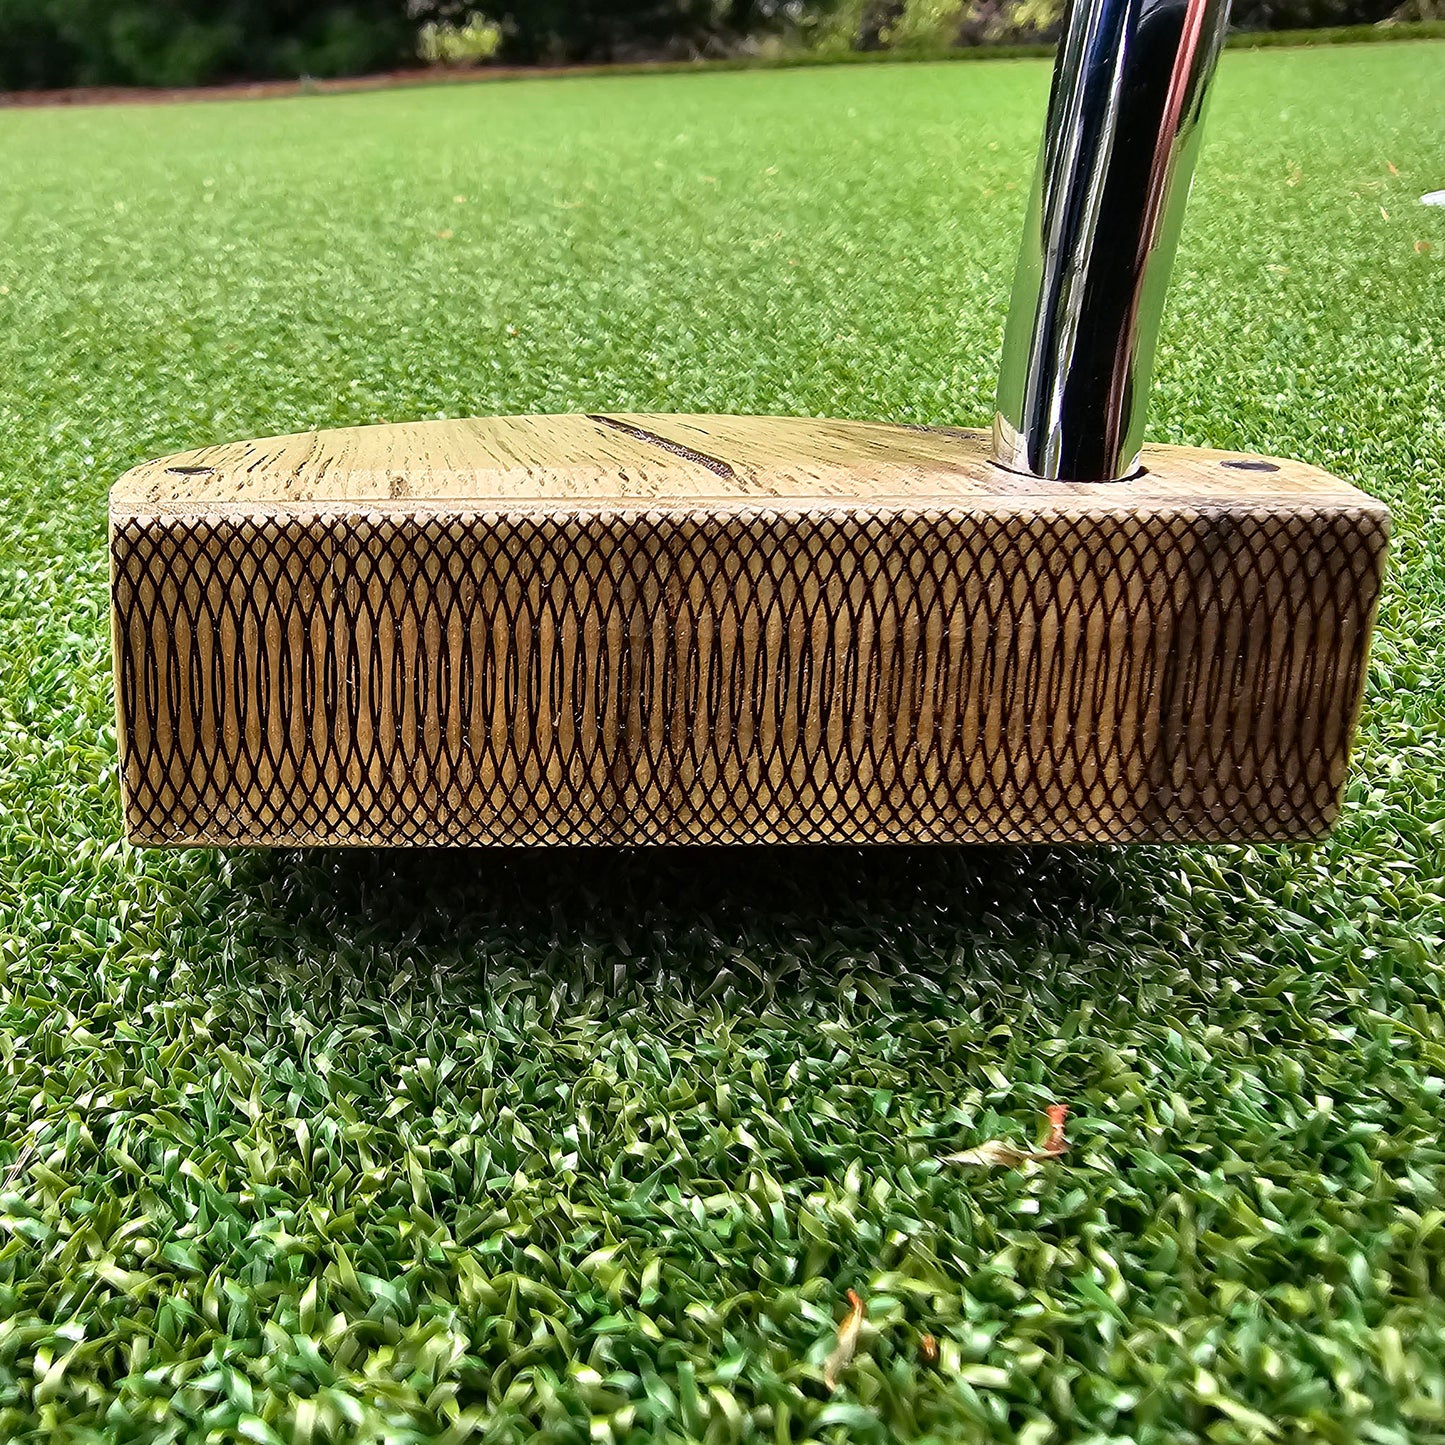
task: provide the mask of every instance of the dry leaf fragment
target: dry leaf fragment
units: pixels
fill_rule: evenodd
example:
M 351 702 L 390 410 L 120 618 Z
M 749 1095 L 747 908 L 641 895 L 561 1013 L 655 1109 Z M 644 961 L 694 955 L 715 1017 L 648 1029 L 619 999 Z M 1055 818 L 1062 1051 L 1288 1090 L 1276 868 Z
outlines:
M 1017 1167 L 1023 1164 L 1057 1158 L 1066 1151 L 1065 1122 L 1070 1108 L 1063 1104 L 1053 1104 L 1046 1111 L 1049 1127 L 1043 1146 L 1036 1149 L 1024 1149 L 1000 1139 L 989 1140 L 973 1148 L 943 1157 L 940 1162 L 990 1167 Z
M 1414 243 L 1414 250 L 1417 254 L 1426 255 L 1430 254 L 1432 249 L 1430 242 L 1422 239 L 1418 240 Z
M 1065 1135 L 1065 1124 L 1070 1111 L 1068 1104 L 1052 1104 L 1045 1110 L 1049 1128 L 1043 1148 L 1043 1152 L 1056 1155 L 1065 1151 L 1067 1147 Z
M 924 1333 L 919 1340 L 919 1353 L 921 1361 L 926 1365 L 935 1365 L 939 1358 L 939 1348 L 937 1338 L 930 1333 Z
M 443 229 L 436 232 L 437 239 L 447 240 L 452 239 L 454 232 L 449 229 Z
M 1016 1167 L 1033 1159 L 1037 1152 L 1021 1149 L 1002 1140 L 993 1139 L 973 1148 L 942 1157 L 940 1162 L 995 1167 Z
M 1399 176 L 1399 169 L 1391 162 L 1387 162 L 1387 166 L 1389 173 L 1393 176 Z
M 864 1303 L 855 1290 L 849 1289 L 846 1295 L 850 1308 L 837 1329 L 837 1343 L 824 1364 L 824 1382 L 830 1392 L 836 1390 L 839 1378 L 851 1362 L 855 1354 L 864 1315 Z

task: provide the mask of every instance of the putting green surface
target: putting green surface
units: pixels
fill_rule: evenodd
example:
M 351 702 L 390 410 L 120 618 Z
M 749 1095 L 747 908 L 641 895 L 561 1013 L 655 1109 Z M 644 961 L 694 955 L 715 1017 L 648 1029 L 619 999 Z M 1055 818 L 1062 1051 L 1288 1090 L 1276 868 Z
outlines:
M 931 423 L 985 423 L 1020 217 L 1049 78 L 1043 62 L 534 82 L 248 103 L 0 114 L 0 1439 L 23 1440 L 647 1439 L 1421 1441 L 1445 1439 L 1445 898 L 1445 215 L 1416 199 L 1445 185 L 1445 44 L 1226 55 L 1169 307 L 1150 436 L 1301 456 L 1389 500 L 1398 530 L 1344 822 L 1319 848 L 522 854 L 133 854 L 119 841 L 103 510 L 109 481 L 141 458 L 219 440 L 325 426 L 470 413 L 658 409 L 832 414 Z M 1066 1156 L 1022 1170 L 946 1160 L 992 1137 L 1032 1145 L 1050 1102 L 1072 1106 Z M 832 1394 L 823 1380 L 850 1288 L 866 1301 L 865 1326 Z

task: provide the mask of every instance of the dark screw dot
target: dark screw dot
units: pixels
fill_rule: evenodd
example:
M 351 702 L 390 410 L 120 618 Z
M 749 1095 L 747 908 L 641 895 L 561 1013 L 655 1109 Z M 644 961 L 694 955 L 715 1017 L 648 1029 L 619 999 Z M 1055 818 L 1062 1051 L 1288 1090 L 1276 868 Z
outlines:
M 1267 461 L 1259 460 L 1230 460 L 1220 464 L 1226 468 L 1249 471 L 1272 473 L 1279 470 L 1278 465 Z

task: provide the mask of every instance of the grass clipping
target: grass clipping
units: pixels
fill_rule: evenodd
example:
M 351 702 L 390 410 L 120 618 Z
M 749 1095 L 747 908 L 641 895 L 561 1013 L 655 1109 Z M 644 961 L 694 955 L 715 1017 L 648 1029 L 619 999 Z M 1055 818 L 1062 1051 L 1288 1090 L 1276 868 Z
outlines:
M 856 1290 L 848 1289 L 846 1296 L 849 1306 L 848 1312 L 838 1326 L 836 1345 L 827 1358 L 824 1365 L 824 1382 L 830 1392 L 836 1391 L 841 1375 L 851 1363 L 855 1355 L 865 1315 L 865 1304 Z
M 1068 1104 L 1053 1104 L 1046 1111 L 1048 1129 L 1044 1142 L 1035 1149 L 1023 1149 L 1003 1139 L 991 1139 L 975 1147 L 942 1157 L 941 1162 L 981 1167 L 1019 1167 L 1059 1158 L 1068 1148 L 1065 1132 L 1065 1122 L 1069 1113 Z

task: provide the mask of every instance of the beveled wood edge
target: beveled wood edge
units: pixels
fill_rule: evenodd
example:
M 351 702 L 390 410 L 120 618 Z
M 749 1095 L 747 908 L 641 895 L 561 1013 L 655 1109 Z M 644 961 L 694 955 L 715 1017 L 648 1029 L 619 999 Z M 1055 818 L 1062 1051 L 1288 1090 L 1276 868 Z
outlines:
M 710 417 L 699 414 L 610 413 L 605 415 L 625 423 L 678 421 L 689 425 L 709 421 L 806 428 L 808 424 L 889 428 L 964 441 L 978 450 L 967 462 L 999 477 L 999 491 L 957 495 L 881 490 L 864 496 L 749 493 L 723 486 L 670 497 L 631 498 L 612 495 L 532 497 L 487 494 L 352 498 L 204 497 L 160 503 L 135 495 L 143 480 L 162 467 L 186 465 L 216 448 L 193 449 L 137 464 L 119 477 L 108 494 L 109 520 L 221 517 L 248 514 L 258 517 L 405 516 L 515 516 L 549 514 L 641 516 L 686 513 L 868 513 L 905 511 L 922 515 L 966 512 L 1132 513 L 1142 508 L 1197 511 L 1245 506 L 1271 510 L 1316 507 L 1335 509 L 1352 507 L 1388 522 L 1388 505 L 1358 487 L 1306 462 L 1214 448 L 1145 444 L 1141 474 L 1124 482 L 1044 483 L 1005 470 L 989 460 L 990 434 L 978 429 L 801 417 Z M 1234 462 L 1262 464 L 1274 470 L 1243 470 L 1209 487 L 1196 473 L 1201 467 L 1220 468 Z M 254 439 L 259 443 L 383 431 L 385 424 Z M 546 422 L 549 415 L 462 420 Z M 864 475 L 868 458 L 859 457 L 852 466 Z M 566 422 L 592 417 L 561 416 Z

